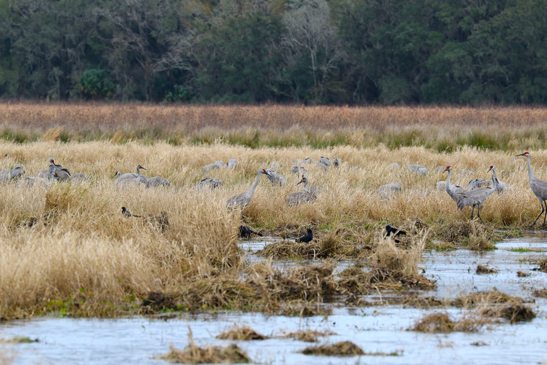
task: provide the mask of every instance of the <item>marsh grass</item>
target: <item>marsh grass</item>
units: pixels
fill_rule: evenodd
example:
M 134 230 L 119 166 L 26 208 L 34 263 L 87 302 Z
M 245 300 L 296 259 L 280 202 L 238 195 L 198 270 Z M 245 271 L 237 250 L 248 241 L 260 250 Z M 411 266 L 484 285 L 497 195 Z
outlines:
M 314 346 L 305 348 L 301 353 L 308 355 L 314 355 L 337 356 L 350 356 L 367 355 L 360 347 L 349 341 L 344 341 L 329 345 L 331 344 L 326 345 Z
M 308 342 L 318 342 L 320 337 L 325 337 L 333 335 L 336 335 L 336 333 L 328 330 L 323 331 L 315 330 L 311 330 L 301 330 L 294 332 L 289 333 L 284 335 L 283 338 L 293 338 L 299 341 Z
M 308 147 L 251 149 L 246 147 L 217 144 L 210 146 L 174 146 L 162 142 L 149 145 L 131 142 L 120 145 L 109 141 L 83 143 L 50 141 L 23 144 L 0 143 L 1 168 L 23 164 L 29 177 L 47 168 L 50 156 L 74 173 L 83 172 L 94 180 L 80 184 L 60 183 L 48 187 L 5 184 L 0 193 L 0 318 L 17 318 L 52 312 L 68 316 L 108 316 L 171 309 L 197 310 L 223 308 L 279 310 L 283 301 L 323 301 L 331 295 L 359 295 L 372 289 L 371 285 L 386 288 L 432 285 L 427 279 L 416 275 L 422 250 L 441 228 L 453 224 L 468 225 L 468 211 L 459 212 L 445 192 L 437 192 L 433 187 L 443 176 L 433 173 L 421 177 L 405 169 L 394 170 L 387 167 L 394 161 L 404 165 L 420 161 L 433 171 L 436 166 L 450 164 L 473 169 L 479 177 L 491 163 L 498 168 L 500 179 L 514 187 L 511 193 L 491 196 L 485 203 L 481 215 L 487 223 L 486 229 L 509 227 L 515 228 L 529 224 L 538 213 L 537 200 L 530 191 L 523 162 L 511 162 L 511 155 L 501 152 L 485 152 L 466 147 L 448 156 L 414 146 L 390 152 L 386 147 L 364 149 L 347 146 L 315 150 Z M 249 188 L 259 169 L 269 167 L 274 161 L 282 165 L 278 169 L 290 181 L 284 188 L 273 187 L 263 178 L 245 214 L 250 225 L 268 231 L 290 226 L 295 233 L 305 227 L 326 227 L 319 230 L 317 244 L 327 260 L 344 256 L 358 257 L 370 263 L 370 282 L 360 282 L 356 277 L 334 278 L 331 272 L 324 275 L 311 272 L 278 273 L 270 268 L 249 276 L 255 284 L 241 280 L 242 271 L 250 268 L 237 244 L 240 214 L 226 211 L 225 203 L 228 198 Z M 317 202 L 288 208 L 284 197 L 297 190 L 298 177 L 290 172 L 293 159 L 309 157 L 317 161 L 320 156 L 340 156 L 343 166 L 324 172 L 310 165 L 309 181 L 323 188 Z M 111 178 L 115 171 L 133 172 L 138 164 L 145 166 L 147 176 L 164 176 L 171 181 L 172 187 L 158 189 L 129 188 L 118 190 Z M 209 176 L 223 179 L 224 186 L 213 191 L 196 191 L 193 186 L 204 177 L 201 167 L 217 160 L 225 161 L 236 155 L 239 168 L 215 170 Z M 399 243 L 383 237 L 386 221 L 410 231 L 410 241 Z M 373 193 L 379 185 L 399 180 L 405 189 L 387 201 Z M 142 218 L 127 219 L 119 212 L 122 206 L 143 217 L 168 215 L 170 225 L 164 229 Z M 536 175 L 545 178 L 547 153 L 531 151 Z M 170 299 L 159 304 L 150 297 L 150 293 L 160 293 Z M 313 274 L 315 282 L 309 286 L 300 283 Z M 464 184 L 469 177 L 454 176 L 455 183 Z M 477 233 L 484 226 L 474 222 Z M 270 283 L 260 277 L 278 278 Z
M 310 147 L 316 149 L 352 146 L 359 148 L 368 148 L 383 145 L 392 150 L 413 146 L 426 146 L 440 153 L 453 153 L 465 146 L 472 146 L 482 150 L 545 149 L 547 129 L 544 122 L 547 118 L 547 110 L 543 108 L 531 108 L 511 107 L 504 108 L 430 107 L 372 107 L 282 106 L 278 105 L 256 106 L 167 106 L 132 104 L 109 104 L 17 103 L 12 102 L 0 104 L 0 139 L 17 143 L 33 141 L 111 141 L 115 144 L 136 141 L 146 144 L 162 141 L 174 146 L 188 144 L 197 145 L 223 143 L 254 148 Z
M 254 340 L 264 340 L 268 338 L 268 337 L 261 335 L 251 328 L 247 326 L 240 327 L 235 324 L 231 329 L 216 336 L 216 338 L 220 339 L 229 340 L 241 340 L 245 341 Z
M 194 341 L 191 329 L 189 327 L 189 345 L 183 350 L 178 350 L 171 344 L 169 353 L 168 353 L 160 358 L 171 362 L 189 364 L 232 363 L 250 363 L 252 362 L 248 355 L 235 344 L 225 347 L 210 346 L 203 348 L 201 348 L 194 343 Z
M 437 312 L 435 313 L 431 313 L 416 321 L 415 325 L 410 330 L 419 332 L 434 333 L 466 332 L 477 332 L 482 327 L 493 322 L 487 318 L 482 317 L 473 313 L 464 315 L 461 319 L 454 321 L 450 318 L 448 314 L 444 312 Z

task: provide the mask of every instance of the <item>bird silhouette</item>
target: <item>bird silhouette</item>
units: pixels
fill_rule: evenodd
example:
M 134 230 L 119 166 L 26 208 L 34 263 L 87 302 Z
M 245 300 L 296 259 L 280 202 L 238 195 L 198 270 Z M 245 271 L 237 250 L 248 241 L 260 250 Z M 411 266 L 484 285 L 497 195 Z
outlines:
M 128 210 L 124 207 L 122 207 L 122 214 L 126 217 L 142 217 L 140 216 L 132 214 L 129 210 Z
M 387 237 L 391 236 L 392 234 L 394 237 L 398 237 L 406 235 L 406 232 L 393 227 L 389 223 L 385 228 L 387 233 L 386 236 Z M 393 238 L 396 243 L 400 243 L 400 242 L 397 238 Z
M 313 240 L 313 234 L 311 229 L 309 228 L 307 229 L 307 233 L 306 235 L 301 237 L 296 240 L 296 242 L 308 243 Z
M 242 238 L 250 238 L 252 234 L 259 235 L 257 236 L 262 236 L 262 234 L 254 231 L 247 226 L 243 225 L 242 224 L 239 228 L 239 236 Z

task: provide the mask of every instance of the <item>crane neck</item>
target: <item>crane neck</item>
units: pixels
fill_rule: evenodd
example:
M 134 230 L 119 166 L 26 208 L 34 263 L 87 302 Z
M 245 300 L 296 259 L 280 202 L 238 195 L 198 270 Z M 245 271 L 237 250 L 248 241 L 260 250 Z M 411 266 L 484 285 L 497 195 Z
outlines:
M 449 168 L 448 172 L 448 176 L 446 181 L 446 185 L 445 187 L 447 191 L 451 189 L 450 188 L 451 171 Z
M 530 182 L 535 179 L 536 179 L 536 177 L 532 170 L 530 161 L 531 161 L 530 155 L 526 155 L 527 159 L 528 170 L 529 180 Z
M 249 200 L 254 194 L 254 192 L 259 182 L 260 177 L 262 173 L 262 171 L 259 171 L 257 175 L 256 179 L 252 186 L 248 191 L 250 194 Z
M 141 176 L 140 171 L 140 166 L 137 167 L 137 172 L 138 176 Z

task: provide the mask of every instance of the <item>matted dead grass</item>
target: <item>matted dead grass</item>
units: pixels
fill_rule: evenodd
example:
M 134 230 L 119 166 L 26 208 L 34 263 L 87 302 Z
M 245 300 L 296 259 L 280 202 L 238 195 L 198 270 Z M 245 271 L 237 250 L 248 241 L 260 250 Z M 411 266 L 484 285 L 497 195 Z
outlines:
M 365 355 L 365 353 L 360 347 L 353 343 L 349 341 L 344 341 L 329 345 L 324 345 L 308 347 L 303 350 L 302 353 L 308 355 L 313 355 L 336 356 L 352 356 Z
M 241 326 L 235 325 L 227 331 L 226 331 L 216 336 L 216 338 L 220 339 L 229 340 L 241 340 L 245 341 L 256 340 L 264 340 L 268 338 L 268 337 L 261 335 L 251 328 L 247 326 Z
M 524 161 L 512 162 L 510 154 L 466 148 L 452 154 L 440 154 L 416 147 L 390 151 L 383 147 L 363 149 L 346 146 L 322 149 L 304 147 L 252 149 L 221 144 L 177 147 L 164 143 L 145 145 L 133 142 L 121 145 L 108 142 L 62 143 L 49 141 L 24 144 L 0 143 L 1 168 L 23 164 L 29 177 L 47 168 L 49 156 L 72 171 L 89 174 L 94 181 L 78 184 L 55 184 L 49 187 L 6 184 L 0 190 L 0 305 L 0 318 L 15 318 L 54 311 L 73 316 L 113 316 L 135 312 L 157 311 L 166 308 L 197 310 L 216 308 L 266 308 L 257 302 L 257 286 L 267 299 L 307 301 L 317 297 L 318 289 L 314 283 L 307 298 L 300 294 L 309 288 L 300 284 L 311 272 L 282 273 L 266 272 L 260 275 L 277 278 L 272 284 L 255 278 L 255 284 L 241 281 L 240 276 L 248 265 L 237 245 L 240 214 L 225 210 L 226 199 L 251 187 L 258 170 L 279 163 L 276 169 L 288 178 L 287 187 L 273 187 L 263 177 L 245 214 L 250 226 L 265 229 L 312 227 L 318 233 L 316 258 L 325 259 L 356 257 L 365 261 L 371 270 L 368 282 L 356 277 L 335 278 L 313 274 L 325 285 L 319 292 L 322 301 L 330 295 L 358 296 L 377 289 L 432 286 L 431 281 L 417 275 L 422 250 L 442 226 L 466 224 L 468 211 L 459 212 L 446 193 L 436 191 L 434 185 L 445 176 L 433 173 L 422 177 L 404 168 L 393 170 L 388 167 L 393 161 L 404 165 L 419 162 L 434 171 L 434 166 L 450 164 L 473 169 L 480 177 L 491 163 L 497 166 L 499 178 L 514 187 L 512 192 L 491 196 L 480 213 L 490 227 L 519 227 L 529 224 L 539 212 L 536 199 L 529 189 Z M 287 195 L 298 190 L 298 177 L 290 172 L 293 158 L 309 157 L 317 161 L 320 156 L 341 157 L 343 166 L 324 172 L 309 165 L 310 182 L 323 188 L 317 202 L 289 208 L 284 200 Z M 130 188 L 118 190 L 111 178 L 115 171 L 133 172 L 138 164 L 146 166 L 146 176 L 165 176 L 173 186 L 159 189 Z M 239 168 L 215 170 L 208 175 L 222 179 L 225 185 L 213 191 L 196 191 L 193 186 L 204 177 L 201 167 L 217 160 L 226 161 L 233 156 L 238 158 Z M 399 180 L 405 189 L 387 201 L 374 193 L 377 186 Z M 408 230 L 410 239 L 399 242 L 383 237 L 386 222 Z M 122 206 L 143 217 L 168 216 L 169 225 L 164 227 L 146 219 L 124 217 L 120 211 Z M 542 161 L 547 161 L 547 152 L 531 152 L 535 172 L 540 178 L 547 175 Z M 470 178 L 458 175 L 452 178 L 462 185 Z M 483 228 L 475 221 L 477 233 Z M 277 303 L 270 308 L 282 307 Z
M 189 364 L 200 364 L 223 363 L 250 363 L 252 362 L 248 355 L 235 344 L 225 347 L 210 346 L 203 348 L 201 348 L 194 343 L 191 329 L 189 329 L 189 345 L 183 350 L 176 349 L 172 344 L 170 347 L 170 351 L 160 358 L 171 362 Z
M 337 333 L 327 330 L 321 331 L 317 330 L 313 330 L 307 329 L 309 330 L 301 330 L 294 332 L 289 333 L 282 336 L 285 338 L 293 338 L 296 340 L 306 342 L 318 342 L 320 337 L 325 337 L 333 335 L 337 335 Z

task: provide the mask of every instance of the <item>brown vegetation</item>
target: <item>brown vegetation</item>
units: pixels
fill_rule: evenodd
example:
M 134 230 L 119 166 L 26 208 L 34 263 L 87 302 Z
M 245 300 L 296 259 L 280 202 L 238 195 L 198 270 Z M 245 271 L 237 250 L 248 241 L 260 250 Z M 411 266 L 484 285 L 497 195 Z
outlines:
M 494 269 L 487 266 L 482 265 L 478 264 L 476 270 L 476 274 L 488 274 L 497 273 L 497 270 Z
M 315 355 L 338 356 L 350 356 L 365 355 L 365 353 L 360 347 L 349 341 L 344 341 L 329 345 L 324 345 L 308 347 L 303 350 L 302 353 L 308 355 Z
M 464 316 L 458 321 L 451 320 L 448 314 L 440 312 L 441 313 L 433 313 L 428 315 L 417 321 L 411 330 L 420 332 L 435 333 L 445 333 L 457 331 L 458 332 L 474 332 L 478 331 L 480 327 L 491 322 L 489 320 L 473 314 L 471 314 Z
M 160 358 L 168 361 L 177 363 L 190 364 L 227 363 L 251 363 L 251 360 L 244 351 L 240 349 L 237 345 L 233 344 L 227 347 L 209 346 L 205 348 L 201 348 L 195 345 L 192 334 L 191 329 L 189 329 L 189 345 L 182 351 L 170 346 L 170 352 Z
M 241 340 L 245 341 L 254 340 L 263 340 L 268 338 L 260 334 L 255 331 L 251 328 L 247 326 L 240 327 L 235 325 L 231 329 L 218 335 L 216 338 L 220 339 L 229 340 Z
M 293 338 L 299 341 L 308 342 L 317 342 L 319 337 L 324 337 L 332 335 L 336 335 L 336 333 L 328 330 L 323 331 L 313 330 L 299 330 L 299 331 L 288 333 L 282 337 L 289 338 Z
M 376 147 L 380 142 L 393 149 L 402 146 L 426 145 L 434 146 L 439 151 L 454 151 L 465 145 L 475 144 L 482 148 L 499 148 L 507 150 L 544 148 L 544 142 L 540 136 L 545 134 L 546 109 L 535 108 L 397 107 L 339 107 L 317 106 L 312 107 L 271 105 L 267 106 L 168 106 L 129 104 L 73 104 L 51 103 L 45 104 L 8 103 L 0 105 L 0 134 L 12 141 L 38 140 L 51 141 L 59 139 L 77 141 L 102 140 L 118 143 L 139 140 L 147 142 L 161 140 L 176 144 L 195 142 L 213 143 L 219 140 L 250 146 L 301 145 L 324 146 L 349 145 L 359 147 Z

